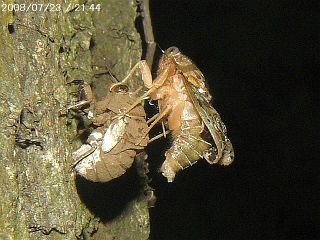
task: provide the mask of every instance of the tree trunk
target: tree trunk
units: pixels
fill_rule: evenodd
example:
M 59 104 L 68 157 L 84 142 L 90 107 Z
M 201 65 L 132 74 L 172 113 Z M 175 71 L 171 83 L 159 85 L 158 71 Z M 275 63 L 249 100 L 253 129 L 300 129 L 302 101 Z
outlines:
M 141 41 L 135 28 L 136 8 L 134 2 L 125 0 L 83 1 L 52 1 L 48 9 L 44 9 L 48 4 L 33 4 L 27 12 L 28 4 L 34 1 L 15 1 L 15 12 L 11 11 L 13 5 L 8 4 L 6 9 L 0 13 L 1 34 L 0 39 L 0 115 L 1 119 L 0 136 L 0 239 L 147 239 L 149 234 L 149 219 L 146 198 L 142 195 L 141 183 L 134 170 L 129 171 L 128 176 L 116 181 L 103 184 L 91 183 L 75 176 L 69 167 L 72 163 L 71 154 L 81 143 L 77 136 L 77 121 L 69 116 L 61 116 L 60 111 L 73 100 L 68 83 L 74 80 L 84 80 L 92 84 L 96 95 L 100 97 L 106 94 L 109 85 L 117 79 L 122 79 L 141 56 Z M 78 6 L 74 4 L 84 2 Z

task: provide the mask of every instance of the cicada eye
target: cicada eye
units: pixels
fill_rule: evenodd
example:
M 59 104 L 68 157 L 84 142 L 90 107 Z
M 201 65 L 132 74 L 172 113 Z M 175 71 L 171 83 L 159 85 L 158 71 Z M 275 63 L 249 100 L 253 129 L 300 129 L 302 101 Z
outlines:
M 177 47 L 173 46 L 169 48 L 165 51 L 165 54 L 173 56 L 180 53 L 179 49 Z

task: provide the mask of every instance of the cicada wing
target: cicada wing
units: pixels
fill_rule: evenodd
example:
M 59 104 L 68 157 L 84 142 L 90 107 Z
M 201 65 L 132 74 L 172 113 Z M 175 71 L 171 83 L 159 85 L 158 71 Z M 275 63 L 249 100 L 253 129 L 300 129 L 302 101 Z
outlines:
M 193 103 L 202 120 L 206 126 L 210 133 L 213 139 L 217 149 L 212 149 L 206 154 L 204 154 L 204 158 L 211 164 L 216 163 L 223 165 L 228 165 L 232 162 L 234 157 L 234 153 L 231 141 L 227 138 L 227 130 L 225 125 L 222 121 L 220 116 L 210 103 L 206 95 L 202 93 L 200 89 L 185 79 L 185 85 L 187 92 Z

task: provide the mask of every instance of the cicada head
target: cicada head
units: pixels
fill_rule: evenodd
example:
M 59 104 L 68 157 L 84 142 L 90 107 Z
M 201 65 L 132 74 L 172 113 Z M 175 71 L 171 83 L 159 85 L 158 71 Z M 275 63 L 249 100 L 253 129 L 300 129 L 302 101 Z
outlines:
M 164 53 L 160 61 L 160 66 L 166 67 L 166 62 L 172 62 L 174 63 L 176 67 L 176 71 L 181 72 L 184 76 L 188 83 L 194 86 L 198 89 L 198 94 L 199 94 L 203 95 L 208 102 L 209 102 L 212 98 L 206 85 L 204 76 L 200 70 L 198 68 L 192 61 L 192 60 L 185 55 L 180 52 L 178 48 L 173 46 L 173 47 L 168 48 Z
M 159 61 L 157 73 L 158 76 L 163 72 L 167 70 L 172 68 L 174 72 L 175 69 L 175 66 L 176 64 L 174 60 L 174 56 L 175 56 L 177 50 L 180 53 L 178 49 L 174 47 L 172 47 L 163 52 L 163 54 L 160 59 Z M 175 48 L 171 51 L 170 50 L 171 48 Z
M 180 51 L 177 47 L 173 46 L 171 47 L 170 47 L 165 51 L 163 55 L 169 58 L 173 59 L 176 64 L 178 69 L 183 70 L 185 70 L 181 68 L 196 68 L 195 64 L 191 61 L 191 59 L 186 56 L 180 52 Z

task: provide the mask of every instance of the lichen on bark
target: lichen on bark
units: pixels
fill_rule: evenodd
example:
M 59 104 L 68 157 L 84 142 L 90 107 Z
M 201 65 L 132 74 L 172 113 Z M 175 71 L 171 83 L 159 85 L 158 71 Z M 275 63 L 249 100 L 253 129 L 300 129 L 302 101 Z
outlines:
M 73 173 L 70 172 L 71 152 L 75 147 L 72 140 L 77 136 L 75 120 L 61 115 L 61 110 L 72 101 L 67 83 L 77 79 L 85 80 L 93 84 L 98 95 L 102 95 L 116 75 L 120 80 L 141 57 L 141 46 L 139 36 L 134 27 L 136 14 L 134 2 L 124 0 L 102 1 L 70 1 L 66 3 L 57 0 L 51 3 L 61 5 L 61 11 L 15 11 L 15 13 L 3 11 L 0 14 L 1 33 L 0 38 L 0 116 L 2 120 L 0 128 L 0 159 L 1 163 L 0 178 L 0 239 L 74 239 L 78 238 L 87 239 L 98 229 L 98 221 L 78 196 Z M 129 223 L 128 228 L 133 233 L 137 232 L 140 237 L 135 239 L 147 239 L 149 232 L 148 214 L 146 201 L 140 196 L 128 203 L 119 215 L 110 220 L 114 227 L 107 229 L 112 233 L 105 233 L 101 223 L 100 239 L 109 239 L 109 235 L 121 239 L 121 228 L 117 227 L 125 222 Z M 69 4 L 85 4 L 85 11 L 66 10 Z M 101 4 L 101 12 L 89 10 L 90 4 Z M 33 1 L 15 1 L 16 4 L 27 4 Z M 109 71 L 101 74 L 101 66 Z

